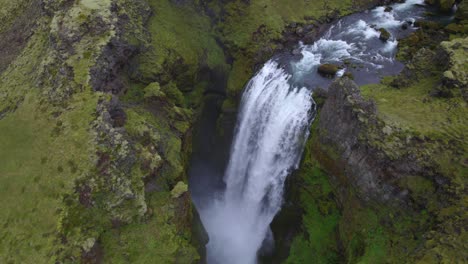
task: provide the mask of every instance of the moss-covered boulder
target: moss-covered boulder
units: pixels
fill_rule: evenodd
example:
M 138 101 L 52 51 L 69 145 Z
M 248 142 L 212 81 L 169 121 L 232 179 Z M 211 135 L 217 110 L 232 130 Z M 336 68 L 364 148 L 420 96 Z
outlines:
M 334 77 L 336 74 L 340 69 L 340 67 L 336 65 L 332 64 L 323 64 L 318 67 L 317 72 L 323 76 L 328 77 Z
M 379 35 L 380 40 L 384 41 L 384 42 L 388 41 L 391 37 L 391 33 L 385 29 L 383 28 L 378 29 L 379 33 L 380 31 L 380 37 Z

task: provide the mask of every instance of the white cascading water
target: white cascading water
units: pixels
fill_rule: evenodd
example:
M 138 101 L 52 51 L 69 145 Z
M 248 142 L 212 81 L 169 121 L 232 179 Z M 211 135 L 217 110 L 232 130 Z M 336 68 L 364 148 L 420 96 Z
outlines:
M 289 173 L 298 167 L 310 126 L 315 114 L 315 104 L 312 98 L 312 90 L 304 86 L 314 88 L 319 85 L 329 84 L 330 80 L 320 78 L 316 72 L 320 63 L 338 63 L 348 60 L 361 65 L 365 76 L 374 76 L 383 69 L 392 68 L 397 41 L 395 36 L 399 34 L 400 26 L 406 21 L 415 19 L 411 9 L 414 4 L 422 4 L 424 0 L 409 0 L 405 3 L 393 5 L 394 12 L 384 12 L 384 8 L 380 7 L 355 17 L 351 16 L 336 24 L 319 40 L 312 45 L 301 45 L 302 60 L 291 61 L 290 74 L 274 60 L 269 60 L 248 84 L 243 95 L 235 136 L 227 169 L 224 178 L 227 187 L 220 196 L 210 203 L 198 206 L 203 223 L 208 233 L 207 258 L 209 264 L 256 264 L 259 249 L 269 240 L 273 240 L 269 225 L 280 209 L 283 201 L 284 182 Z M 380 34 L 377 27 L 385 27 L 395 35 L 385 43 L 378 39 Z M 337 76 L 341 75 L 348 69 L 342 69 Z M 303 81 L 312 76 L 312 82 Z
M 231 158 L 225 175 L 226 191 L 223 197 L 204 215 L 203 220 L 209 234 L 210 240 L 208 246 L 208 263 L 242 263 L 247 264 L 256 263 L 257 253 L 269 231 L 269 225 L 281 207 L 285 179 L 291 171 L 298 166 L 305 141 L 308 135 L 308 129 L 312 120 L 314 102 L 311 97 L 311 90 L 304 88 L 292 88 L 288 82 L 290 76 L 273 61 L 269 61 L 255 77 L 249 83 L 243 96 L 241 111 L 239 115 L 237 131 L 231 151 Z

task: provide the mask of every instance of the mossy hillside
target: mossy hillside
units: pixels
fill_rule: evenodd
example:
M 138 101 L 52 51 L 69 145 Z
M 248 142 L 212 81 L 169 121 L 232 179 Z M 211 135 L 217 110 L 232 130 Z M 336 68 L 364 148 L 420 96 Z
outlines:
M 70 110 L 58 117 L 53 117 L 54 108 L 48 108 L 44 105 L 38 105 L 38 92 L 32 92 L 27 95 L 23 103 L 15 112 L 0 120 L 0 128 L 2 135 L 0 142 L 0 155 L 2 162 L 0 169 L 1 193 L 4 204 L 0 217 L 2 224 L 2 241 L 0 248 L 2 261 L 48 263 L 52 261 L 50 254 L 56 238 L 56 230 L 62 205 L 61 198 L 65 193 L 73 191 L 74 181 L 90 169 L 94 156 L 92 152 L 92 138 L 86 129 L 93 118 L 94 110 L 97 102 L 96 97 L 90 94 L 84 94 L 74 97 L 70 103 Z
M 342 258 L 339 251 L 337 238 L 338 234 L 338 224 L 341 217 L 340 212 L 334 197 L 333 188 L 328 179 L 328 175 L 323 171 L 314 156 L 314 142 L 316 139 L 316 122 L 311 130 L 313 134 L 307 143 L 300 169 L 293 177 L 298 177 L 301 184 L 298 190 L 291 190 L 299 192 L 300 200 L 300 206 L 303 210 L 302 219 L 302 230 L 294 239 L 291 245 L 289 256 L 285 263 L 338 263 Z
M 154 208 L 151 217 L 143 222 L 131 224 L 118 229 L 112 229 L 105 232 L 102 238 L 103 249 L 105 253 L 103 260 L 108 263 L 192 263 L 198 259 L 198 254 L 195 249 L 191 245 L 191 234 L 183 231 L 185 229 L 180 229 L 173 223 L 181 220 L 180 210 L 187 201 L 178 201 L 167 192 L 159 192 L 153 194 L 149 201 L 150 208 Z
M 211 21 L 195 3 L 177 4 L 168 0 L 162 1 L 149 1 L 153 14 L 147 24 L 149 36 L 145 41 L 146 49 L 135 59 L 136 67 L 131 77 L 137 82 L 145 84 L 156 82 L 165 85 L 172 81 L 181 90 L 185 92 L 193 91 L 196 86 L 204 81 L 201 73 L 203 69 L 226 71 L 230 68 L 225 63 L 224 51 L 217 42 L 215 33 L 212 28 Z
M 86 261 L 99 258 L 101 249 L 120 241 L 107 238 L 105 245 L 101 244 L 101 236 L 112 228 L 146 222 L 151 211 L 160 209 L 147 206 L 153 198 L 145 196 L 145 179 L 151 174 L 162 171 L 163 192 L 168 194 L 178 181 L 184 180 L 184 158 L 182 154 L 182 139 L 189 127 L 187 119 L 191 115 L 171 103 L 171 116 L 177 117 L 169 122 L 161 115 L 158 129 L 164 130 L 169 123 L 176 132 L 167 132 L 171 137 L 162 137 L 166 142 L 157 148 L 161 154 L 147 146 L 143 147 L 133 143 L 133 137 L 121 127 L 123 118 L 120 107 L 113 96 L 91 90 L 102 89 L 93 85 L 96 79 L 106 77 L 93 73 L 95 67 L 107 67 L 110 58 L 104 53 L 109 44 L 119 38 L 137 36 L 118 32 L 118 20 L 115 12 L 121 12 L 119 18 L 130 18 L 131 23 L 125 23 L 126 27 L 143 26 L 143 19 L 131 13 L 140 5 L 118 0 L 111 11 L 111 1 L 100 2 L 80 1 L 67 6 L 60 1 L 46 1 L 45 10 L 50 15 L 39 22 L 40 26 L 21 56 L 16 59 L 4 73 L 0 84 L 1 105 L 0 126 L 8 138 L 2 138 L 2 157 L 7 163 L 0 170 L 8 175 L 15 171 L 16 176 L 1 179 L 8 195 L 13 191 L 24 192 L 1 217 L 2 225 L 9 230 L 2 234 L 1 261 L 21 262 L 32 258 L 37 263 Z M 177 257 L 186 256 L 185 260 L 198 258 L 194 248 L 189 244 L 191 211 L 190 203 L 186 194 L 181 202 L 168 199 L 157 200 L 166 204 L 173 203 L 178 212 L 172 223 L 163 220 L 174 235 L 184 233 L 188 239 L 176 239 L 171 249 L 167 248 L 168 257 L 177 246 Z M 170 99 L 160 100 L 159 104 L 164 105 L 166 100 L 177 98 L 178 94 L 173 87 L 164 90 Z M 37 205 L 32 201 L 48 201 Z M 18 154 L 10 154 L 13 148 Z M 126 254 L 126 248 L 119 249 Z M 155 202 L 154 206 L 162 205 Z
M 0 167 L 2 198 L 5 202 L 0 218 L 2 223 L 1 259 L 5 262 L 29 262 L 48 263 L 54 260 L 52 253 L 55 248 L 57 229 L 62 208 L 61 200 L 63 195 L 73 191 L 75 180 L 88 172 L 94 159 L 92 148 L 92 136 L 89 132 L 89 125 L 93 119 L 98 97 L 90 92 L 84 92 L 74 96 L 67 102 L 67 111 L 60 107 L 54 106 L 43 100 L 37 85 L 40 75 L 37 71 L 45 55 L 48 44 L 44 32 L 37 32 L 20 56 L 16 59 L 2 75 L 0 85 L 2 112 L 0 123 L 2 134 L 0 142 L 0 156 L 2 160 Z
M 433 5 L 435 5 L 442 11 L 447 13 L 451 11 L 453 6 L 457 1 L 455 0 L 427 0 L 426 3 Z

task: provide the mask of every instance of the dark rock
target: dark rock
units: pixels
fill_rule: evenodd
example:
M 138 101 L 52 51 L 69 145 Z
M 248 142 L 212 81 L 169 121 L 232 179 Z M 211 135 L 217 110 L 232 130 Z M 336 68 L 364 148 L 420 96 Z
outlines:
M 393 8 L 391 6 L 387 6 L 386 8 L 385 6 L 384 12 L 389 12 L 393 11 Z
M 409 28 L 409 24 L 406 22 L 404 23 L 403 23 L 401 27 L 403 30 L 407 30 Z

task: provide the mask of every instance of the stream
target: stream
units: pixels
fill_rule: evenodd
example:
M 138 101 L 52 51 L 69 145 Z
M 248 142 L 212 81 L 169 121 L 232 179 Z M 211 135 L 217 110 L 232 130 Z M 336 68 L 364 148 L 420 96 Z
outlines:
M 324 63 L 336 64 L 343 67 L 337 74 L 337 78 L 348 72 L 353 75 L 356 83 L 360 85 L 379 82 L 382 76 L 398 74 L 403 68 L 403 64 L 395 60 L 398 40 L 416 30 L 412 24 L 425 13 L 424 0 L 408 0 L 404 3 L 391 5 L 392 10 L 388 12 L 382 7 L 344 17 L 332 25 L 321 38 L 311 45 L 299 44 L 294 52 L 279 54 L 267 62 L 248 83 L 243 94 L 235 127 L 222 138 L 215 136 L 217 118 L 215 105 L 219 106 L 220 98 L 208 99 L 219 104 L 209 104 L 203 113 L 194 153 L 190 171 L 190 190 L 204 226 L 209 236 L 206 259 L 209 264 L 257 264 L 259 248 L 273 250 L 274 240 L 270 225 L 274 217 L 282 209 L 284 185 L 287 176 L 299 166 L 304 146 L 309 134 L 309 129 L 314 119 L 316 111 L 313 93 L 317 87 L 327 88 L 333 79 L 323 77 L 317 73 L 318 67 Z M 392 36 L 385 42 L 380 39 L 380 28 L 385 28 Z

